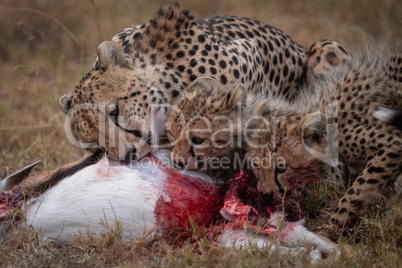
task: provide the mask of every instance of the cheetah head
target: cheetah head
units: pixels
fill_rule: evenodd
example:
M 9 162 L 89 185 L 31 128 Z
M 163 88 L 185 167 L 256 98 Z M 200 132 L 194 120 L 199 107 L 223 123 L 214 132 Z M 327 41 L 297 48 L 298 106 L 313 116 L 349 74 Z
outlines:
M 166 125 L 166 133 L 171 143 L 174 147 L 171 154 L 172 161 L 181 167 L 191 170 L 206 168 L 218 169 L 224 167 L 220 165 L 224 162 L 228 165 L 235 149 L 239 147 L 238 142 L 239 132 L 241 128 L 242 112 L 246 102 L 247 92 L 245 87 L 241 84 L 231 88 L 226 88 L 212 78 L 197 78 L 180 96 L 180 98 L 172 108 L 169 115 Z
M 311 150 L 322 153 L 325 151 L 326 141 L 326 123 L 325 116 L 319 112 L 301 116 L 291 111 L 286 112 L 282 112 L 263 101 L 255 111 L 259 121 L 259 131 L 253 133 L 248 144 L 248 156 L 252 169 L 258 180 L 257 189 L 264 194 L 271 195 L 275 198 L 282 198 L 284 194 L 291 195 L 309 182 L 319 180 L 325 174 L 324 164 L 320 159 L 310 153 Z
M 161 104 L 165 101 L 162 93 L 152 86 L 142 70 L 135 68 L 133 60 L 129 55 L 125 53 L 120 45 L 111 41 L 107 41 L 100 44 L 97 50 L 98 56 L 98 61 L 90 72 L 84 76 L 72 94 L 66 94 L 59 99 L 59 106 L 67 115 L 65 127 L 69 140 L 79 147 L 91 150 L 101 147 L 107 151 L 110 158 L 116 160 L 123 160 L 138 159 L 151 151 L 152 143 L 163 130 L 165 119 L 165 111 L 160 105 L 156 108 L 156 104 Z

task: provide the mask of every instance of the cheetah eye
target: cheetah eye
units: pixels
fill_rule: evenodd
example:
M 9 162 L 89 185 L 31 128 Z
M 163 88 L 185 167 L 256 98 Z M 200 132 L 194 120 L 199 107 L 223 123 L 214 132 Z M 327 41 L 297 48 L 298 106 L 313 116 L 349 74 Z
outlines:
M 284 173 L 287 169 L 287 164 L 285 163 L 279 163 L 276 165 L 276 169 L 278 173 Z
M 118 114 L 118 108 L 116 109 L 110 113 L 110 116 L 117 116 Z
M 117 104 L 115 104 L 111 111 L 110 110 L 109 116 L 112 121 L 116 124 L 118 124 L 119 108 Z
M 256 162 L 251 162 L 252 168 L 256 169 L 258 172 L 259 168 L 259 167 Z
M 218 145 L 226 145 L 228 142 L 224 140 L 217 140 L 214 142 Z
M 198 145 L 202 144 L 205 140 L 205 138 L 197 137 L 193 137 L 191 142 L 196 145 Z

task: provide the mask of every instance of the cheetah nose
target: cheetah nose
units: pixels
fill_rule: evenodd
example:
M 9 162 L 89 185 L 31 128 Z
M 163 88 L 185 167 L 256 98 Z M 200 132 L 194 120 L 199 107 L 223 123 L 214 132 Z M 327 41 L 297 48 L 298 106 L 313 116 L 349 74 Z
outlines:
M 188 163 L 185 163 L 181 161 L 177 161 L 173 160 L 173 164 L 178 167 L 184 169 L 187 164 Z
M 135 160 L 137 157 L 137 151 L 135 147 L 132 147 L 127 153 L 125 157 L 125 161 L 128 162 L 132 161 L 130 160 Z
M 262 193 L 263 196 L 267 198 L 272 198 L 273 196 L 273 191 L 271 191 L 267 193 Z

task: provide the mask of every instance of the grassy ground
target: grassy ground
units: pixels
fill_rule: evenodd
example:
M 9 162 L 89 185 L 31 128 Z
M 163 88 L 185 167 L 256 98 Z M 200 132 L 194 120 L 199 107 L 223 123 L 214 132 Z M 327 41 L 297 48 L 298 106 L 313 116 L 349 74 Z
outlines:
M 37 171 L 50 170 L 77 159 L 83 154 L 66 141 L 63 127 L 64 117 L 57 107 L 57 100 L 61 95 L 70 91 L 93 63 L 97 44 L 111 37 L 121 29 L 132 24 L 140 24 L 149 20 L 159 6 L 168 1 L 156 0 L 117 1 L 97 0 L 78 0 L 62 1 L 40 0 L 29 1 L 3 0 L 0 4 L 0 58 L 1 65 L 0 80 L 0 178 L 38 159 L 42 159 L 43 164 Z M 270 1 L 266 0 L 202 0 L 181 1 L 198 18 L 219 14 L 232 14 L 255 18 L 280 28 L 305 47 L 323 38 L 336 40 L 352 51 L 367 42 L 379 41 L 387 43 L 391 48 L 399 51 L 402 47 L 402 6 L 398 0 L 373 1 L 337 0 Z M 280 266 L 285 265 L 306 266 L 306 256 L 285 258 L 252 248 L 240 251 L 217 248 L 200 238 L 175 241 L 171 240 L 147 244 L 141 240 L 126 245 L 116 234 L 107 234 L 102 241 L 97 241 L 78 239 L 73 245 L 59 246 L 44 242 L 31 232 L 18 235 L 8 245 L 0 244 L 0 266 L 29 266 L 57 264 L 63 266 L 127 265 L 132 263 L 144 266 L 215 266 L 240 267 L 262 265 Z M 322 266 L 359 266 L 402 267 L 402 213 L 400 203 L 388 206 L 385 212 L 375 207 L 368 217 L 364 219 L 353 236 L 344 236 L 340 241 L 354 246 L 355 252 L 353 257 L 343 257 L 338 260 L 328 259 Z M 327 218 L 331 207 L 316 208 L 336 197 L 332 184 L 328 182 L 315 187 L 305 204 L 308 212 L 308 226 L 315 231 Z

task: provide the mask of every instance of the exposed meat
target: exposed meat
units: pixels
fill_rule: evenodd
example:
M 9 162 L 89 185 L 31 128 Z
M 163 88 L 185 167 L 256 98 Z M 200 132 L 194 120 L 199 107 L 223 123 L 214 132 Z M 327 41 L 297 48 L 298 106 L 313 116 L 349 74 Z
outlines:
M 184 228 L 189 227 L 193 224 L 199 226 L 206 226 L 217 221 L 218 212 L 222 205 L 223 199 L 222 189 L 220 189 L 214 185 L 199 178 L 178 173 L 175 169 L 166 167 L 155 156 L 149 156 L 150 160 L 158 165 L 160 171 L 166 175 L 166 180 L 162 187 L 163 192 L 167 194 L 170 199 L 160 198 L 155 207 L 155 213 L 157 221 L 162 228 L 167 232 L 171 227 L 180 228 Z
M 274 212 L 278 206 L 272 199 L 260 194 L 260 192 L 255 188 L 248 186 L 249 177 L 245 170 L 239 170 L 235 178 L 228 180 L 228 188 L 225 194 L 224 204 L 219 213 L 226 219 L 229 220 L 234 227 L 246 227 L 249 229 L 253 229 L 268 235 L 276 233 L 277 229 L 275 224 L 271 224 L 273 219 L 270 218 L 271 212 Z M 286 202 L 285 205 L 286 221 L 300 221 L 304 214 Z
M 3 219 L 7 217 L 13 217 L 13 221 L 17 222 L 21 220 L 22 216 L 20 212 L 23 208 L 25 201 L 21 192 L 21 186 L 17 186 L 12 189 L 13 190 L 8 191 L 4 191 L 0 193 L 0 219 Z

